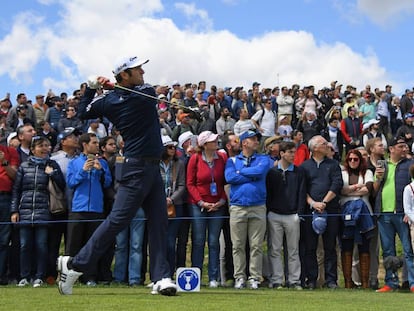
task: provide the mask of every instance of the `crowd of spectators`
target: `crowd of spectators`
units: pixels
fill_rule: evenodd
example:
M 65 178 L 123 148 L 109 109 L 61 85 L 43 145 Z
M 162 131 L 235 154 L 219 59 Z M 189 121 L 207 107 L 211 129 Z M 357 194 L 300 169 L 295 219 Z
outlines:
M 172 278 L 176 268 L 188 265 L 204 269 L 204 244 L 208 244 L 208 287 L 229 286 L 256 289 L 266 283 L 271 288 L 313 289 L 321 285 L 334 289 L 338 287 L 337 260 L 341 259 L 345 288 L 360 286 L 390 292 L 400 286 L 397 273 L 387 268 L 384 286 L 378 289 L 379 245 L 381 240 L 384 258 L 396 256 L 394 237 L 397 233 L 403 243 L 405 267 L 402 284 L 414 292 L 414 269 L 410 230 L 412 209 L 403 207 L 403 189 L 412 181 L 409 173 L 414 137 L 413 89 L 407 89 L 402 96 L 395 96 L 390 85 L 372 90 L 369 84 L 362 90 L 333 81 L 330 86 L 317 90 L 312 86 L 300 86 L 264 88 L 256 81 L 247 89 L 241 86 L 219 88 L 212 85 L 208 91 L 205 82 L 181 84 L 176 81 L 170 86 L 154 85 L 164 151 L 160 158 L 160 167 L 167 199 L 166 206 L 175 207 L 174 215 L 169 218 L 168 241 L 168 261 Z M 72 93 L 37 95 L 34 103 L 23 93 L 17 95 L 15 104 L 8 95 L 0 100 L 0 284 L 39 287 L 45 283 L 54 284 L 57 276 L 55 263 L 62 242 L 66 255 L 75 255 L 110 211 L 117 189 L 114 167 L 116 157 L 122 155 L 123 143 L 122 135 L 107 119 L 80 120 L 76 114 L 80 99 L 88 86 L 83 83 Z M 119 235 L 95 270 L 84 274 L 80 281 L 90 286 L 115 282 L 136 286 L 144 284 L 148 264 L 145 231 L 145 212 L 139 209 L 131 225 Z M 68 212 L 60 215 L 50 214 L 46 197 L 48 178 L 56 179 L 68 198 Z M 353 253 L 354 245 L 358 245 L 359 257 Z M 319 267 L 317 257 L 322 258 L 323 265 Z M 351 270 L 359 262 L 358 272 Z M 111 272 L 113 257 L 116 264 Z M 106 96 L 101 89 L 97 94 Z

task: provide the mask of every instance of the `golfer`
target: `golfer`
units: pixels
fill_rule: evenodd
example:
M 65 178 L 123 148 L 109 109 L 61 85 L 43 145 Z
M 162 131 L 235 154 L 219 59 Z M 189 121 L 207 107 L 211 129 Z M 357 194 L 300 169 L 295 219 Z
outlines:
M 95 98 L 96 87 L 101 86 L 106 89 L 113 88 L 108 78 L 99 77 L 86 89 L 79 106 L 78 115 L 83 119 L 106 117 L 119 129 L 125 142 L 124 156 L 116 158 L 116 171 L 115 176 L 119 183 L 119 189 L 111 212 L 105 220 L 97 229 L 84 247 L 73 258 L 68 256 L 59 256 L 57 263 L 57 268 L 60 273 L 60 279 L 58 285 L 61 294 L 70 295 L 74 284 L 81 275 L 96 265 L 100 257 L 113 245 L 116 235 L 130 224 L 138 208 L 142 206 L 148 220 L 148 231 L 150 250 L 150 278 L 154 284 L 151 294 L 176 295 L 176 285 L 171 281 L 169 267 L 167 260 L 167 227 L 168 223 L 165 192 L 159 168 L 159 164 L 162 148 L 156 104 L 156 100 L 146 96 L 155 97 L 155 89 L 150 85 L 144 83 L 142 65 L 149 61 L 142 61 L 135 56 L 126 58 L 118 63 L 113 71 L 117 82 L 123 90 L 117 88 Z M 133 90 L 128 92 L 125 88 Z

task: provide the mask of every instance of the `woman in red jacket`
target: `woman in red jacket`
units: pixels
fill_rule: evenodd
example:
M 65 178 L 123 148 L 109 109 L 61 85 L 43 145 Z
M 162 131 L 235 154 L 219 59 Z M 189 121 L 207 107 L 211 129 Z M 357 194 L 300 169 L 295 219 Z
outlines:
M 198 137 L 199 151 L 192 156 L 189 161 L 187 171 L 187 186 L 193 219 L 192 222 L 192 266 L 202 269 L 204 257 L 204 249 L 206 238 L 206 232 L 208 232 L 208 265 L 209 287 L 218 287 L 219 267 L 219 237 L 226 206 L 226 195 L 224 191 L 224 170 L 227 157 L 224 153 L 218 152 L 218 135 L 208 131 L 203 131 Z

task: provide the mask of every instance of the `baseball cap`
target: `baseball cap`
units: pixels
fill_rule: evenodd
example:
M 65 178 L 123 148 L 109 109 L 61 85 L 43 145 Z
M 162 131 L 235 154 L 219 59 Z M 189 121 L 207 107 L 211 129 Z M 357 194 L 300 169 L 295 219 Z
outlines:
M 414 114 L 410 113 L 405 113 L 404 115 L 404 119 L 413 118 L 414 116 Z
M 136 56 L 134 56 L 130 57 L 124 58 L 117 62 L 114 70 L 113 71 L 113 72 L 115 76 L 129 68 L 134 68 L 140 66 L 149 62 L 149 60 L 148 59 L 143 61 Z
M 170 145 L 177 146 L 178 143 L 174 141 L 169 137 L 171 136 L 165 135 L 164 135 L 160 138 L 162 138 L 162 142 L 163 146 L 168 146 Z
M 18 136 L 17 132 L 11 132 L 7 137 L 7 145 L 9 145 L 11 140 L 16 137 Z
M 179 136 L 178 141 L 178 146 L 179 148 L 183 148 L 183 144 L 188 140 L 192 138 L 194 135 L 191 131 L 187 131 L 183 133 Z
M 73 127 L 67 127 L 60 133 L 59 134 L 57 138 L 57 143 L 59 143 L 63 140 L 67 138 L 69 136 L 73 134 L 75 135 L 79 135 L 80 134 L 79 130 Z
M 210 131 L 204 131 L 200 133 L 198 137 L 198 144 L 199 146 L 203 146 L 205 143 L 212 142 L 218 139 L 218 134 L 215 134 Z
M 391 142 L 390 141 L 389 146 L 395 146 L 399 144 L 406 144 L 406 142 L 404 138 L 402 137 L 396 137 L 394 138 L 393 138 Z
M 261 138 L 261 134 L 258 132 L 254 130 L 249 130 L 245 132 L 240 135 L 239 138 L 241 142 L 246 139 L 249 138 L 251 138 L 257 136 L 259 140 Z
M 179 120 L 182 121 L 185 117 L 190 116 L 190 113 L 183 113 L 179 116 Z
M 381 121 L 378 120 L 376 119 L 372 119 L 370 120 L 363 125 L 363 130 L 365 130 L 369 129 L 372 125 L 377 124 Z
M 325 211 L 324 210 L 321 214 L 315 211 L 311 214 L 313 214 L 312 218 L 312 227 L 315 232 L 319 235 L 324 233 L 326 229 L 327 225 L 327 212 Z

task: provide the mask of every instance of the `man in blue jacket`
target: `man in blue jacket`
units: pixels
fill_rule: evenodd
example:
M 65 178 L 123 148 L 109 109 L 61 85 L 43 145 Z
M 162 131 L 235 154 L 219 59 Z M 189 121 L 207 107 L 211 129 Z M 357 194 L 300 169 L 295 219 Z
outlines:
M 67 228 L 67 240 L 66 253 L 71 256 L 76 255 L 89 239 L 100 224 L 99 220 L 104 219 L 104 202 L 103 189 L 109 187 L 112 182 L 112 177 L 107 162 L 103 159 L 97 157 L 99 150 L 99 142 L 95 133 L 85 133 L 79 137 L 79 142 L 82 152 L 78 157 L 69 162 L 67 170 L 67 184 L 69 188 L 73 189 L 73 196 L 71 209 L 68 216 L 69 222 Z M 102 273 L 100 267 L 100 261 L 94 268 L 84 273 L 83 280 L 88 286 L 95 286 L 97 279 L 97 273 Z M 111 281 L 111 275 L 108 276 L 100 275 L 100 279 Z
M 115 176 L 118 182 L 119 186 L 113 207 L 109 215 L 94 233 L 85 246 L 73 257 L 63 256 L 58 259 L 58 269 L 61 275 L 59 283 L 59 290 L 61 294 L 72 294 L 72 288 L 78 277 L 84 272 L 91 270 L 106 251 L 113 243 L 117 234 L 127 227 L 136 214 L 138 208 L 143 207 L 148 221 L 148 237 L 150 248 L 150 276 L 154 284 L 152 294 L 175 295 L 177 286 L 171 281 L 169 267 L 167 260 L 167 232 L 168 222 L 165 193 L 159 167 L 159 163 L 162 150 L 158 115 L 156 107 L 157 102 L 154 89 L 150 84 L 145 84 L 143 76 L 145 72 L 141 66 L 149 61 L 142 61 L 135 56 L 123 59 L 117 64 L 113 72 L 119 85 L 132 91 L 116 89 L 95 98 L 96 88 L 101 87 L 109 89 L 113 88 L 108 78 L 100 77 L 86 89 L 79 105 L 78 113 L 81 119 L 90 119 L 105 116 L 120 131 L 125 143 L 123 156 L 116 159 L 116 169 Z
M 242 147 L 242 151 L 239 155 L 229 158 L 226 164 L 225 173 L 226 180 L 230 186 L 230 230 L 233 249 L 235 288 L 240 289 L 246 287 L 246 243 L 248 240 L 250 249 L 249 282 L 250 289 L 258 289 L 262 275 L 262 261 L 263 251 L 262 246 L 266 230 L 266 175 L 270 167 L 269 156 L 255 153 L 259 146 L 260 133 L 250 130 L 240 135 L 240 139 Z

